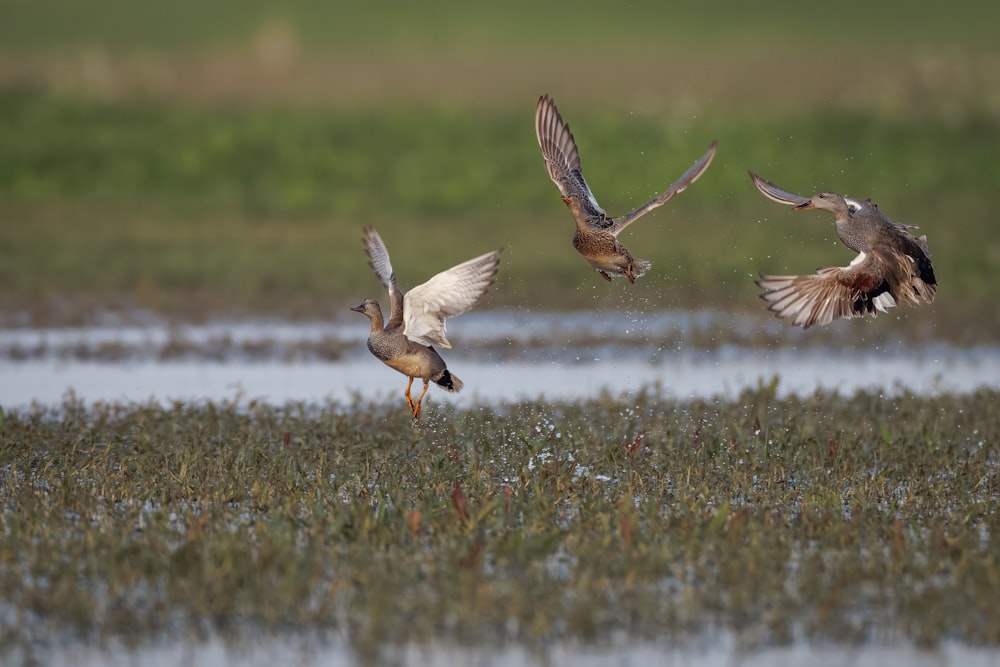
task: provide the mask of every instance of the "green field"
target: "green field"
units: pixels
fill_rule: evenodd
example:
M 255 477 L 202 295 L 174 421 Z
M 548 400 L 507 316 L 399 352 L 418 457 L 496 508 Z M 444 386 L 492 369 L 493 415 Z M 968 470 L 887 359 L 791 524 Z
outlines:
M 293 28 L 305 48 L 371 53 L 418 48 L 491 48 L 553 50 L 574 46 L 582 50 L 603 36 L 605 50 L 650 47 L 680 42 L 718 48 L 722 43 L 757 49 L 796 48 L 818 44 L 824 47 L 905 48 L 917 44 L 995 48 L 993 25 L 1000 12 L 993 4 L 980 1 L 958 0 L 945 6 L 914 6 L 896 1 L 872 5 L 861 0 L 843 0 L 832 13 L 825 3 L 809 0 L 791 6 L 779 0 L 764 0 L 751 4 L 722 0 L 711 7 L 673 6 L 649 0 L 639 0 L 621 8 L 590 0 L 545 5 L 519 0 L 503 5 L 470 6 L 457 0 L 439 0 L 419 8 L 397 0 L 376 8 L 339 2 L 317 3 L 310 0 L 291 0 L 278 6 L 266 0 L 220 0 L 209 4 L 180 0 L 168 6 L 143 6 L 124 0 L 109 0 L 88 8 L 66 0 L 3 0 L 0 7 L 0 44 L 32 51 L 96 45 L 109 49 L 175 51 L 234 46 L 259 33 L 261 26 L 280 22 Z
M 386 239 L 403 286 L 492 247 L 505 246 L 500 284 L 486 305 L 540 309 L 705 307 L 747 312 L 761 309 L 751 277 L 760 272 L 803 272 L 851 260 L 821 213 L 795 214 L 758 196 L 745 175 L 748 168 L 804 195 L 823 188 L 875 199 L 886 213 L 927 233 L 941 286 L 937 303 L 919 312 L 945 338 L 965 343 L 996 341 L 1000 320 L 992 295 L 1000 260 L 1000 241 L 994 222 L 1000 106 L 989 5 L 949 6 L 946 15 L 906 6 L 907 21 L 888 24 L 901 5 L 865 6 L 864 20 L 854 22 L 802 5 L 729 3 L 725 19 L 647 2 L 619 11 L 599 5 L 471 11 L 458 4 L 439 3 L 417 11 L 401 4 L 387 22 L 380 11 L 330 6 L 213 3 L 211 11 L 182 3 L 168 10 L 112 1 L 86 10 L 66 2 L 0 2 L 0 30 L 0 304 L 6 320 L 59 325 L 88 321 L 95 311 L 146 308 L 183 321 L 236 314 L 329 319 L 379 289 L 360 249 L 359 230 L 373 223 Z M 654 270 L 636 286 L 604 285 L 568 245 L 573 223 L 544 172 L 533 132 L 533 104 L 542 91 L 554 95 L 577 137 L 587 178 L 607 211 L 622 214 L 664 188 L 717 138 L 719 155 L 702 181 L 622 235 L 637 256 L 653 259 Z

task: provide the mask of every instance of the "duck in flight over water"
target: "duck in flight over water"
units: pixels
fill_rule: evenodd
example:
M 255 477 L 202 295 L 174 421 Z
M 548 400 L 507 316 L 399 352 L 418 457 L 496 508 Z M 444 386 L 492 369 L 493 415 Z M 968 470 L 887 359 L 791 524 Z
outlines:
M 822 192 L 808 198 L 787 191 L 753 173 L 748 172 L 757 190 L 773 201 L 794 207 L 795 211 L 822 209 L 834 214 L 837 233 L 843 244 L 859 254 L 847 267 L 820 268 L 815 274 L 788 276 L 761 274 L 757 283 L 764 291 L 761 295 L 778 318 L 789 319 L 791 324 L 807 328 L 814 324 L 825 325 L 836 319 L 861 317 L 867 314 L 874 316 L 900 303 L 918 304 L 921 299 L 931 304 L 936 296 L 937 284 L 925 236 L 915 237 L 907 231 L 915 226 L 895 222 L 885 216 L 871 200 L 859 201 L 832 192 Z
M 386 324 L 380 305 L 376 300 L 368 298 L 350 310 L 366 315 L 370 319 L 371 329 L 367 345 L 372 354 L 388 366 L 407 376 L 409 380 L 404 394 L 413 418 L 419 419 L 422 401 L 431 381 L 449 392 L 459 392 L 464 383 L 448 370 L 445 362 L 433 346 L 452 348 L 451 343 L 447 340 L 445 318 L 457 316 L 471 309 L 494 283 L 498 268 L 500 249 L 484 254 L 437 274 L 424 283 L 413 288 L 404 295 L 399 289 L 385 244 L 373 228 L 369 227 L 364 230 L 363 243 L 371 266 L 389 294 L 390 318 Z M 414 378 L 423 379 L 423 390 L 415 402 L 410 392 Z
M 618 240 L 618 235 L 631 223 L 646 213 L 664 204 L 697 180 L 709 166 L 715 154 L 717 142 L 713 141 L 705 154 L 673 184 L 665 192 L 632 212 L 618 218 L 609 217 L 598 204 L 582 174 L 579 152 L 569 126 L 563 121 L 553 100 L 546 94 L 538 99 L 535 120 L 536 136 L 543 155 L 547 173 L 560 190 L 564 202 L 573 214 L 576 224 L 573 246 L 606 280 L 611 281 L 611 275 L 623 275 L 632 283 L 646 272 L 651 263 L 647 260 L 637 259 Z

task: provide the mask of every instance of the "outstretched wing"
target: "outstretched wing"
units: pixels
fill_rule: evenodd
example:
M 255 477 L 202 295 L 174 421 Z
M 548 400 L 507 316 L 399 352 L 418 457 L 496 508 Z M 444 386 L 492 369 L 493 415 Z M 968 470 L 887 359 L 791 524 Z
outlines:
M 610 220 L 605 212 L 598 204 L 582 174 L 579 152 L 569 126 L 563 121 L 553 100 L 548 95 L 542 95 L 537 102 L 535 122 L 536 136 L 544 158 L 546 171 L 564 197 L 571 198 L 579 202 L 586 212 L 588 221 L 597 220 Z
M 369 226 L 364 230 L 363 241 L 366 253 L 369 258 L 369 264 L 388 292 L 390 299 L 390 316 L 388 325 L 397 325 L 403 322 L 403 296 L 398 288 L 395 275 L 391 265 L 389 254 L 383 241 L 374 228 Z
M 811 198 L 804 197 L 787 191 L 783 189 L 752 172 L 747 171 L 753 183 L 760 193 L 766 197 L 778 203 L 797 206 L 810 202 Z
M 495 281 L 501 249 L 497 249 L 437 274 L 427 281 L 407 292 L 403 300 L 404 333 L 409 340 L 425 345 L 436 345 L 443 348 L 450 348 L 452 344 L 447 340 L 445 318 L 458 316 L 472 308 Z
M 649 211 L 662 205 L 684 190 L 698 179 L 707 169 L 715 156 L 718 141 L 713 141 L 705 154 L 663 193 L 639 208 L 621 217 L 614 226 L 612 233 L 617 236 L 624 228 Z
M 760 296 L 770 304 L 769 308 L 777 317 L 790 320 L 790 324 L 807 328 L 815 324 L 824 325 L 841 318 L 861 317 L 866 314 L 877 315 L 877 311 L 886 312 L 887 308 L 895 306 L 892 271 L 878 254 L 861 253 L 846 267 L 835 267 L 819 269 L 816 274 L 792 276 L 761 275 L 757 283 L 764 291 Z

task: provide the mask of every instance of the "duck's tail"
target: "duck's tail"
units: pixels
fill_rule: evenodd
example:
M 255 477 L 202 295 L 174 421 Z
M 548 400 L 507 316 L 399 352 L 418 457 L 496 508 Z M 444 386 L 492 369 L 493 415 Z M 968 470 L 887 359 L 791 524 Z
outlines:
M 440 375 L 431 379 L 439 386 L 449 392 L 458 392 L 463 388 L 464 384 L 458 377 L 449 372 L 446 368 Z
M 632 274 L 633 278 L 638 278 L 645 274 L 651 266 L 652 262 L 648 260 L 640 259 L 633 259 L 632 266 Z

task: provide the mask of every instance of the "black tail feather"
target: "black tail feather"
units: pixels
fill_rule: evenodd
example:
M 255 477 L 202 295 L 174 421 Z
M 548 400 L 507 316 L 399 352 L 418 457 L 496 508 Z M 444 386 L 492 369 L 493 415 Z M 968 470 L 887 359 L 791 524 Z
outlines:
M 450 392 L 457 392 L 461 390 L 464 385 L 462 381 L 456 376 L 452 374 L 446 368 L 439 377 L 433 379 L 434 382 L 444 389 Z

